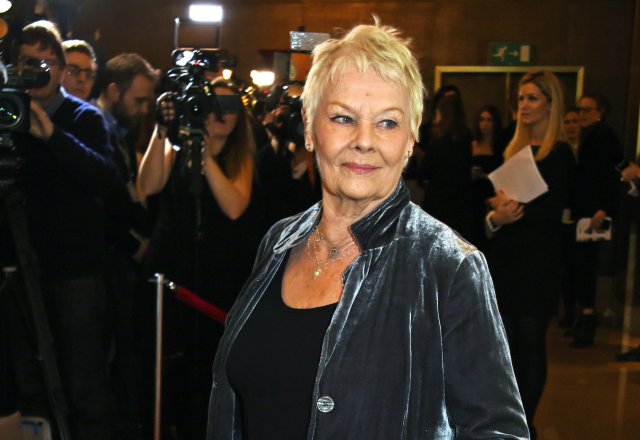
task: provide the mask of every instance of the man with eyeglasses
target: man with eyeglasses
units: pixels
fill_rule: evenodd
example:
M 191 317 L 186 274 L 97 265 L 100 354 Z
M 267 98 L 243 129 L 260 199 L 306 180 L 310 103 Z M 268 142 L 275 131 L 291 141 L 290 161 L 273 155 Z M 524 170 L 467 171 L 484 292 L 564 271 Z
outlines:
M 26 198 L 26 210 L 31 241 L 41 267 L 44 303 L 54 339 L 64 392 L 69 408 L 68 419 L 73 440 L 107 440 L 111 438 L 110 402 L 107 372 L 107 354 L 104 340 L 107 299 L 101 270 L 104 254 L 104 215 L 102 197 L 121 183 L 111 156 L 111 149 L 103 117 L 96 108 L 67 94 L 61 86 L 65 71 L 66 60 L 59 33 L 53 24 L 47 21 L 39 21 L 24 27 L 16 42 L 16 63 L 18 67 L 44 61 L 50 66 L 50 82 L 45 86 L 28 90 L 31 100 L 30 133 L 16 133 L 15 141 L 24 153 L 25 159 L 20 181 Z M 3 305 L 4 319 L 8 320 L 10 348 L 19 408 L 23 414 L 50 416 L 45 389 L 33 346 L 19 312 Z
M 66 62 L 65 73 L 62 82 L 62 84 L 66 91 L 84 101 L 89 100 L 96 77 L 97 67 L 95 52 L 89 43 L 83 40 L 67 40 L 62 43 L 65 52 Z

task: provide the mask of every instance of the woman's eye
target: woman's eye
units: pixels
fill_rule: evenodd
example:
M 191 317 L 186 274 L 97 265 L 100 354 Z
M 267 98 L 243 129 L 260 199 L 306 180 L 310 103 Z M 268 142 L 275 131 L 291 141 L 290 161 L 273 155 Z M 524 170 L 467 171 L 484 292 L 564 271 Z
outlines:
M 378 125 L 383 128 L 394 128 L 398 126 L 398 124 L 396 121 L 388 119 L 381 121 Z
M 331 117 L 331 120 L 338 123 L 343 124 L 349 124 L 353 122 L 353 120 L 351 117 L 343 115 L 338 115 Z

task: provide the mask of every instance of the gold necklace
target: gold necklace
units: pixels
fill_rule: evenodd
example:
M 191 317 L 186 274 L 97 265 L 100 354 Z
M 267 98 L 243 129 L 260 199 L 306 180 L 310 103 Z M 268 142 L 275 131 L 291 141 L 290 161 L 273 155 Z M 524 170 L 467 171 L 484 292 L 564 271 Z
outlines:
M 341 240 L 337 243 L 333 243 L 327 239 L 324 233 L 316 227 L 309 236 L 307 243 L 307 249 L 306 253 L 308 257 L 316 266 L 313 273 L 314 280 L 318 277 L 326 266 L 333 262 L 340 260 L 346 256 L 350 255 L 357 247 L 355 242 L 350 235 Z M 318 248 L 320 243 L 324 241 L 327 243 L 329 247 L 328 253 L 330 257 L 323 263 L 318 257 L 319 252 Z

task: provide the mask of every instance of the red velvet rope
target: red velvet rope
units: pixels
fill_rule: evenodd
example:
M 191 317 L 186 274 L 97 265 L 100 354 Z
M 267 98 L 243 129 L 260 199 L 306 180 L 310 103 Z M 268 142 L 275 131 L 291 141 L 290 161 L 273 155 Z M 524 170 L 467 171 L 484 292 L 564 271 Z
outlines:
M 226 324 L 225 323 L 227 313 L 218 307 L 204 300 L 195 294 L 183 287 L 170 282 L 169 286 L 169 290 L 174 294 L 175 298 L 181 301 L 200 312 L 213 319 L 222 325 Z

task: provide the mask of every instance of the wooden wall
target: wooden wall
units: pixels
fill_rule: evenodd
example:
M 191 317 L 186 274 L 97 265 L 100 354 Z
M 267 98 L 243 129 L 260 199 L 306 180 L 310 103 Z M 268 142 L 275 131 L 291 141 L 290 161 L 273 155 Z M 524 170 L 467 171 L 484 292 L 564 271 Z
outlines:
M 251 69 L 272 67 L 261 53 L 277 50 L 286 52 L 289 47 L 289 31 L 304 27 L 306 31 L 334 33 L 337 28 L 348 29 L 358 23 L 371 23 L 371 14 L 379 15 L 382 22 L 399 28 L 414 40 L 414 48 L 420 60 L 423 76 L 428 89 L 433 90 L 434 70 L 436 65 L 482 65 L 487 63 L 489 43 L 498 41 L 530 43 L 535 47 L 536 65 L 585 66 L 584 90 L 600 92 L 609 98 L 613 108 L 609 120 L 622 138 L 629 157 L 634 157 L 639 146 L 638 127 L 640 105 L 640 0 L 401 0 L 391 1 L 287 0 L 219 0 L 225 15 L 222 27 L 222 46 L 238 57 L 237 73 L 246 80 Z M 137 51 L 159 68 L 169 68 L 173 40 L 173 18 L 187 16 L 189 0 L 58 0 L 76 13 L 68 21 L 73 37 L 92 41 L 103 59 L 124 52 Z M 624 230 L 617 251 L 616 276 L 622 285 L 628 230 Z M 36 0 L 21 0 L 15 3 L 25 11 L 32 10 Z
M 628 92 L 630 86 L 631 56 L 637 0 L 497 0 L 365 1 L 357 2 L 302 0 L 221 0 L 225 13 L 222 29 L 222 45 L 239 58 L 238 73 L 245 79 L 251 69 L 271 67 L 261 54 L 261 50 L 287 50 L 289 46 L 289 32 L 303 26 L 307 31 L 334 33 L 337 28 L 347 29 L 358 23 L 371 22 L 371 14 L 376 13 L 384 23 L 398 27 L 413 39 L 427 87 L 432 90 L 435 65 L 482 65 L 487 63 L 489 43 L 494 41 L 525 42 L 535 46 L 537 65 L 585 65 L 585 89 L 599 91 L 610 98 L 613 105 L 612 124 L 622 135 L 627 120 Z M 186 16 L 189 1 L 183 0 L 84 0 L 80 5 L 73 27 L 75 37 L 92 39 L 98 31 L 100 50 L 107 58 L 123 51 L 137 51 L 159 67 L 166 68 L 170 66 L 169 54 L 172 48 L 173 17 Z

